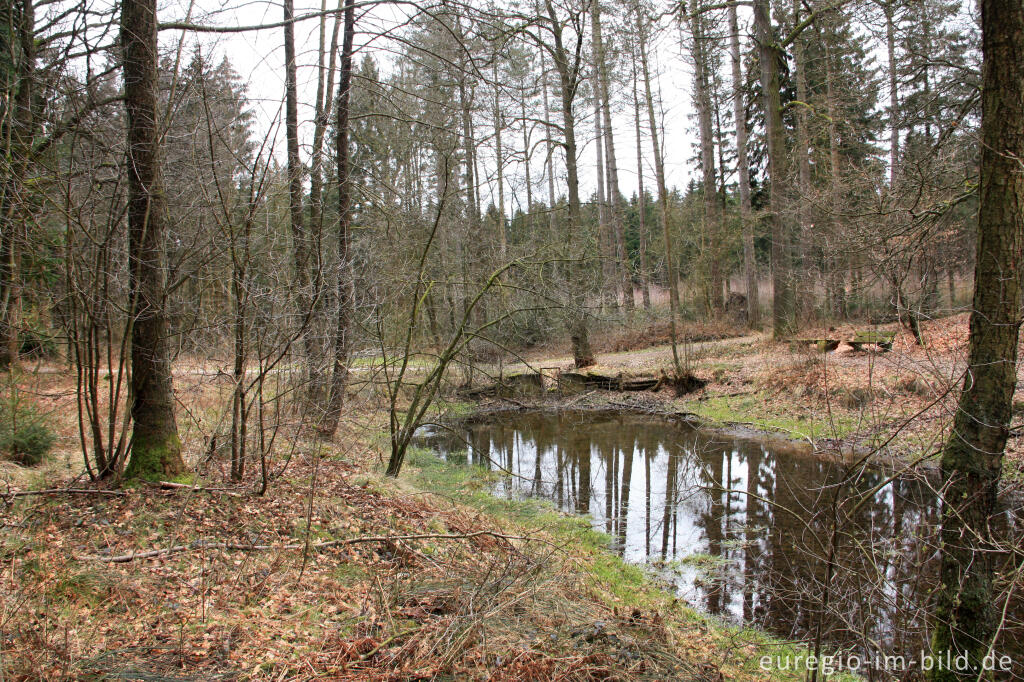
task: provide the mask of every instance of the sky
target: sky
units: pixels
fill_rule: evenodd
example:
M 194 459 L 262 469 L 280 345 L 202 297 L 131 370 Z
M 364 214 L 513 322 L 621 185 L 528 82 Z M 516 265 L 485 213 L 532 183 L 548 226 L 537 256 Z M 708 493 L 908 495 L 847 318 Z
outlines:
M 182 47 L 187 55 L 199 40 L 205 55 L 218 62 L 225 55 L 245 83 L 256 119 L 255 128 L 259 137 L 271 131 L 279 138 L 274 146 L 284 156 L 283 108 L 284 74 L 283 31 L 282 27 L 241 33 L 185 35 Z M 680 47 L 678 31 L 670 28 L 652 46 L 652 65 L 657 76 L 656 89 L 660 90 L 664 124 L 663 134 L 668 185 L 683 187 L 696 173 L 693 109 L 690 91 L 692 69 Z M 248 26 L 278 22 L 284 17 L 280 1 L 253 0 L 172 0 L 159 4 L 160 22 L 180 21 L 190 17 L 193 23 L 222 26 Z M 307 146 L 312 137 L 312 120 L 316 86 L 316 65 L 320 23 L 316 19 L 298 23 L 295 32 L 298 69 L 300 141 Z M 398 25 L 414 10 L 411 6 L 383 5 L 357 16 L 357 62 L 363 53 L 373 55 L 385 74 L 395 58 L 395 43 L 379 36 Z M 631 89 L 621 88 L 613 92 L 613 131 L 619 168 L 620 190 L 628 196 L 637 190 L 635 129 L 631 109 Z M 596 190 L 596 147 L 592 107 L 582 100 L 577 112 L 584 119 L 579 123 L 581 191 L 585 198 Z M 509 214 L 525 201 L 523 165 L 514 163 L 507 172 L 506 204 Z M 482 189 L 484 206 L 496 195 L 494 151 L 484 150 L 480 159 L 489 187 Z M 536 196 L 546 197 L 546 180 L 542 181 L 543 153 L 537 153 L 530 168 Z M 644 116 L 645 182 L 649 192 L 654 190 L 654 175 Z M 177 50 L 182 39 L 182 31 L 161 31 L 160 40 L 162 50 Z M 296 0 L 295 16 L 320 10 L 320 0 Z M 521 145 L 521 132 L 517 129 L 504 132 L 506 148 Z M 482 126 L 477 137 L 491 137 L 493 130 Z M 556 182 L 564 179 L 564 172 L 556 168 Z M 301 153 L 308 163 L 308 146 Z M 330 39 L 331 25 L 329 21 L 326 35 Z

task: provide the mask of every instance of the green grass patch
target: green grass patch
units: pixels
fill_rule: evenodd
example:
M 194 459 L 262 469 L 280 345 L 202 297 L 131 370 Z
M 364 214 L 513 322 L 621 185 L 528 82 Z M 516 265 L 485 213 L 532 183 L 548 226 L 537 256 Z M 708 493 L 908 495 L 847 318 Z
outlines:
M 628 612 L 633 609 L 670 615 L 676 623 L 710 633 L 723 650 L 730 650 L 729 666 L 742 672 L 742 679 L 805 680 L 806 668 L 765 671 L 759 667 L 763 656 L 789 656 L 791 661 L 808 655 L 805 648 L 780 641 L 761 631 L 732 625 L 699 613 L 680 602 L 664 582 L 645 566 L 628 563 L 610 550 L 611 536 L 593 528 L 589 518 L 561 512 L 549 501 L 530 498 L 509 499 L 497 497 L 490 492 L 502 474 L 484 468 L 448 463 L 425 448 L 409 448 L 403 478 L 417 487 L 478 510 L 507 523 L 534 531 L 543 530 L 554 544 L 570 548 L 589 590 L 610 607 Z M 829 678 L 837 680 L 857 680 L 855 676 L 836 675 Z M 702 556 L 692 557 L 693 563 L 701 563 Z
M 855 430 L 859 421 L 856 416 L 834 413 L 830 422 L 826 414 L 800 414 L 801 408 L 791 405 L 787 406 L 768 400 L 762 392 L 738 396 L 718 396 L 700 400 L 684 401 L 683 409 L 692 412 L 713 425 L 724 425 L 740 423 L 762 430 L 777 432 L 799 439 L 841 438 Z

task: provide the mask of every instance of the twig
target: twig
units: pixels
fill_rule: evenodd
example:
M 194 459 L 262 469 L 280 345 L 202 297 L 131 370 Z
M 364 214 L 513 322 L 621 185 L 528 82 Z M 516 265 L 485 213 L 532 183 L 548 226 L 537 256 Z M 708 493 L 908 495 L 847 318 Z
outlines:
M 405 631 L 395 634 L 381 642 L 372 649 L 359 656 L 358 661 L 363 662 L 376 655 L 381 649 L 386 647 L 397 640 L 416 633 L 422 628 L 416 627 Z
M 34 496 L 64 494 L 90 494 L 114 496 L 126 496 L 129 494 L 125 491 L 121 491 L 83 488 L 56 488 L 50 489 L 23 491 L 13 491 L 4 493 L 0 493 L 0 497 L 10 498 Z
M 108 563 L 126 563 L 134 560 L 159 557 L 200 549 L 248 551 L 291 550 L 305 549 L 306 543 L 301 543 L 282 545 L 258 544 L 248 544 L 225 542 L 211 543 L 199 540 L 192 543 L 109 557 L 86 555 L 75 557 L 80 561 L 94 561 Z M 512 536 L 490 531 L 477 531 L 466 534 L 426 534 L 399 536 L 366 536 L 353 538 L 332 540 L 311 545 L 310 549 L 317 550 L 363 543 L 383 543 L 414 540 L 464 540 L 487 536 L 511 542 L 512 540 L 535 541 L 540 539 L 526 536 Z

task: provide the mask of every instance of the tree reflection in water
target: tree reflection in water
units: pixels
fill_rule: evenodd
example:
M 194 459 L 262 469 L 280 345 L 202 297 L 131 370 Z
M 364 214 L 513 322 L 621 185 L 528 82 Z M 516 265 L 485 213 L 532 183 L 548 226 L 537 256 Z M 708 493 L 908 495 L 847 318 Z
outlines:
M 589 514 L 595 527 L 608 533 L 614 548 L 630 562 L 655 561 L 657 569 L 673 580 L 683 598 L 708 612 L 755 624 L 789 638 L 810 639 L 820 626 L 825 642 L 870 655 L 918 651 L 924 647 L 928 593 L 935 581 L 935 552 L 939 511 L 938 496 L 926 479 L 904 477 L 880 487 L 886 476 L 873 470 L 849 471 L 848 465 L 750 439 L 736 438 L 699 430 L 678 422 L 631 414 L 563 412 L 518 414 L 512 419 L 471 425 L 464 439 L 430 435 L 425 441 L 448 459 L 511 472 L 496 485 L 496 494 L 544 496 L 564 510 Z M 1015 603 L 997 651 L 1020 652 L 1022 605 Z M 1005 537 L 1019 537 L 1016 509 L 993 520 Z M 1021 561 L 1019 552 L 1007 552 L 1007 564 Z M 832 578 L 828 580 L 829 557 L 834 556 Z

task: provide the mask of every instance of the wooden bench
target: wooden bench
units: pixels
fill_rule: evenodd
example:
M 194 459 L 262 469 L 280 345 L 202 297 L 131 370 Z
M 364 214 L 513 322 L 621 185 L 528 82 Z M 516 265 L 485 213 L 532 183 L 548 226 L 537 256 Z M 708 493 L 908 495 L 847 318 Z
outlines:
M 868 345 L 874 345 L 884 351 L 891 351 L 896 332 L 890 331 L 865 330 L 856 332 L 854 339 L 846 341 L 855 351 L 861 351 L 863 346 Z
M 824 353 L 834 351 L 840 344 L 840 340 L 836 339 L 819 339 L 811 338 L 809 339 L 795 339 L 796 343 L 805 344 L 810 344 L 815 345 L 818 351 Z

